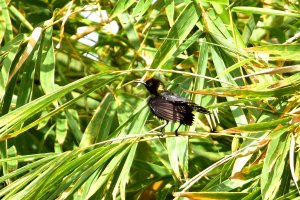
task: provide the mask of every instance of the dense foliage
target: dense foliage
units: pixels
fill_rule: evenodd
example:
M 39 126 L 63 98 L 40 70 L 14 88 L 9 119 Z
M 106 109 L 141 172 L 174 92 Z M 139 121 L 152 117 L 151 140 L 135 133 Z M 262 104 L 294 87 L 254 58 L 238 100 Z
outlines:
M 300 2 L 295 0 L 243 1 L 214 0 L 200 1 L 165 0 L 73 1 L 50 0 L 10 1 L 0 0 L 0 124 L 1 182 L 0 195 L 3 199 L 167 199 L 187 197 L 191 199 L 295 199 L 300 193 L 298 185 L 300 174 L 299 138 L 300 40 Z M 177 93 L 210 110 L 214 115 L 213 119 L 197 113 L 193 127 L 181 126 L 178 138 L 174 134 L 177 124 L 169 123 L 163 138 L 158 131 L 150 131 L 163 123 L 149 113 L 146 89 L 138 85 L 133 81 L 146 79 L 153 76 L 163 81 L 167 89 Z M 210 126 L 216 126 L 216 132 L 210 133 Z

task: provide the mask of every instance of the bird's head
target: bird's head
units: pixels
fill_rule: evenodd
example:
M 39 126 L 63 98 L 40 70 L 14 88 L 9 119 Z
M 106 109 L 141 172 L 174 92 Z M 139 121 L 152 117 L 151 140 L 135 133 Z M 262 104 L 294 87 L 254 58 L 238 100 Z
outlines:
M 164 91 L 164 87 L 163 83 L 159 80 L 154 78 L 151 78 L 145 81 L 146 82 L 140 81 L 136 81 L 142 84 L 146 87 L 150 94 L 157 95 L 161 92 Z

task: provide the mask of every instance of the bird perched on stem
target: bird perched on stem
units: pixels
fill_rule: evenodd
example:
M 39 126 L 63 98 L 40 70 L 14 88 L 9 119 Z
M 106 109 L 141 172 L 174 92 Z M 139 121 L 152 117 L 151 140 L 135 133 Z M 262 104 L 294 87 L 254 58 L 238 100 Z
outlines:
M 181 123 L 175 131 L 175 135 L 178 136 L 178 130 L 182 124 L 187 125 L 192 125 L 194 118 L 194 114 L 191 112 L 195 111 L 206 114 L 211 114 L 207 109 L 192 102 L 185 98 L 165 90 L 159 91 L 160 86 L 164 86 L 160 80 L 153 78 L 151 78 L 145 82 L 137 81 L 143 84 L 147 89 L 151 95 L 148 101 L 148 104 L 153 114 L 159 118 L 166 121 L 166 124 L 160 129 L 162 133 L 163 128 L 167 125 L 169 121 Z

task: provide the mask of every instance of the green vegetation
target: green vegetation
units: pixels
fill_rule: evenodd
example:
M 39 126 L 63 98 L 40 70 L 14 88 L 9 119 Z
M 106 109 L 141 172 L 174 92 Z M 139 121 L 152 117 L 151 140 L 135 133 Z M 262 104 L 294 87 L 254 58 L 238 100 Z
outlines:
M 297 199 L 300 193 L 298 184 L 300 175 L 299 136 L 300 42 L 300 4 L 298 0 L 243 1 L 214 0 L 200 1 L 145 0 L 141 1 L 126 0 L 112 1 L 64 1 L 54 0 L 8 1 L 0 0 L 0 150 L 1 156 L 0 199 L 170 199 L 187 197 L 191 199 Z M 179 136 L 175 138 L 174 131 L 178 124 L 168 124 L 163 138 L 158 133 L 149 131 L 164 123 L 151 115 L 147 106 L 148 91 L 132 81 L 148 79 L 151 75 L 163 81 L 168 89 L 188 98 L 214 113 L 217 133 L 209 133 L 210 126 L 215 123 L 202 114 L 197 114 L 194 125 L 190 127 L 181 126 Z M 86 42 L 82 41 L 92 33 L 95 37 Z

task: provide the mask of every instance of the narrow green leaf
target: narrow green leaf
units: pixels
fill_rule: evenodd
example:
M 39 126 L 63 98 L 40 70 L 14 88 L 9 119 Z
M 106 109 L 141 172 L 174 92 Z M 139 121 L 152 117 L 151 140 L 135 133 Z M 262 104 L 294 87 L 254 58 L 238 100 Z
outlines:
M 72 195 L 95 171 L 101 167 L 104 167 L 106 162 L 111 159 L 113 159 L 116 154 L 120 151 L 126 154 L 127 150 L 123 148 L 129 144 L 125 143 L 120 143 L 113 148 L 109 145 L 101 149 L 102 150 L 97 149 L 93 150 L 88 156 L 84 156 L 86 161 L 83 163 L 82 157 L 74 161 L 74 171 L 66 171 L 61 174 L 66 174 L 65 178 L 61 176 L 58 178 L 61 179 L 60 188 L 56 184 L 52 184 L 51 189 L 55 191 L 51 193 L 46 194 L 46 189 L 43 194 L 42 190 L 39 194 L 45 198 L 49 199 L 53 199 L 59 194 L 66 190 L 67 188 L 71 186 L 68 195 Z M 111 162 L 115 165 L 113 167 L 117 167 L 119 162 Z M 125 154 L 120 153 L 118 158 L 122 158 Z M 113 172 L 110 167 L 108 172 L 113 173 Z M 103 172 L 105 174 L 101 174 L 106 176 L 107 174 Z M 79 159 L 82 160 L 79 162 Z
M 46 95 L 54 91 L 55 89 L 54 77 L 55 75 L 55 62 L 54 49 L 52 39 L 52 27 L 49 28 L 44 31 L 44 39 L 43 37 L 42 48 L 39 50 L 42 51 L 39 55 L 40 57 L 40 61 L 39 65 L 40 69 L 40 80 L 42 88 Z
M 136 2 L 135 0 L 129 0 L 125 1 L 123 0 L 119 0 L 115 6 L 114 7 L 114 8 L 111 13 L 111 18 L 113 18 L 126 11 L 132 4 Z
M 20 21 L 25 27 L 31 31 L 33 31 L 34 28 L 33 27 L 30 23 L 16 7 L 12 5 L 9 6 L 9 10 L 19 21 L 20 19 Z
M 25 39 L 25 36 L 22 34 L 13 39 L 13 40 L 9 42 L 4 46 L 0 48 L 0 54 L 7 54 L 3 61 L 3 66 L 1 67 L 0 82 L 0 100 L 2 101 L 7 83 L 9 77 L 9 73 L 11 69 L 11 66 L 18 52 L 19 48 L 21 44 Z
M 138 144 L 136 143 L 132 145 L 130 150 L 127 156 L 126 160 L 124 164 L 118 180 L 116 185 L 115 188 L 114 193 L 116 197 L 120 190 L 121 197 L 122 199 L 126 199 L 126 186 L 130 178 L 130 172 L 133 161 L 135 157 L 136 152 Z
M 235 179 L 229 180 L 231 179 L 226 179 L 220 183 L 216 185 L 215 185 L 207 190 L 207 191 L 212 192 L 230 192 L 237 189 L 242 186 L 247 184 L 255 180 L 251 179 L 245 180 Z M 257 179 L 259 178 L 255 178 L 253 179 Z
M 61 112 L 58 116 L 57 114 L 56 123 L 56 130 L 55 128 L 56 135 L 56 139 L 59 145 L 62 145 L 65 141 L 67 134 L 68 129 L 66 116 L 64 112 Z
M 129 146 L 121 150 L 117 155 L 112 158 L 103 171 L 99 172 L 95 178 L 92 182 L 90 187 L 88 189 L 86 186 L 87 194 L 85 198 L 86 199 L 90 199 L 93 195 L 97 193 L 97 194 L 102 196 L 111 195 L 112 192 L 108 192 L 108 194 L 105 194 L 107 191 L 106 185 L 108 181 L 111 181 L 111 184 L 109 188 L 112 191 L 116 183 L 118 177 L 113 175 L 120 170 L 118 169 L 122 170 L 122 166 L 120 166 L 120 163 L 124 163 L 122 161 L 126 155 L 127 155 L 129 150 L 131 149 L 131 145 L 129 145 Z M 119 173 L 116 174 L 120 174 L 120 171 Z
M 172 27 L 174 23 L 174 18 L 175 6 L 175 2 L 172 0 L 164 0 L 166 12 L 166 15 L 168 19 L 169 23 L 170 26 Z
M 286 118 L 274 120 L 270 122 L 262 122 L 255 124 L 244 125 L 242 126 L 231 128 L 224 130 L 223 132 L 233 133 L 250 132 L 257 132 L 262 131 L 271 130 L 275 128 L 279 125 L 280 125 L 284 126 L 288 124 L 292 118 L 293 117 L 288 117 Z
M 30 51 L 23 53 L 21 57 L 25 58 L 26 59 L 22 66 L 20 73 L 22 78 L 21 77 L 21 81 L 22 89 L 18 91 L 18 95 L 16 106 L 17 108 L 25 104 L 31 100 L 34 83 L 34 76 L 36 69 L 36 61 L 38 56 L 39 58 L 40 51 L 39 53 L 40 44 L 40 40 L 38 40 L 35 44 L 32 50 L 28 49 L 33 47 L 29 47 L 30 43 L 28 43 L 28 47 L 26 48 Z M 26 56 L 27 52 L 28 53 L 30 54 Z
M 177 56 L 186 50 L 193 44 L 198 42 L 199 38 L 204 34 L 204 32 L 199 30 L 195 33 L 181 44 L 176 50 L 177 51 L 175 51 L 173 56 L 175 57 Z
M 226 58 L 220 56 L 222 55 L 218 50 L 218 49 L 211 48 L 213 62 L 216 67 L 217 74 L 219 75 L 220 79 L 226 81 L 234 83 L 232 84 L 237 84 L 233 81 L 232 80 L 232 75 L 230 74 L 223 74 L 223 71 L 227 69 L 225 63 Z M 244 125 L 248 124 L 248 122 L 243 110 L 239 107 L 235 106 L 230 106 L 230 108 L 234 118 L 236 124 L 240 125 Z M 233 101 L 236 99 L 229 96 L 227 96 L 227 101 Z M 222 84 L 225 86 L 222 82 L 221 84 Z
M 146 13 L 151 5 L 152 1 L 153 0 L 142 0 L 138 1 L 136 6 L 134 8 L 132 14 L 134 16 L 138 16 L 140 18 Z
M 207 43 L 206 45 L 206 40 L 205 38 L 201 40 L 199 46 L 199 52 L 197 69 L 196 73 L 204 76 L 205 74 L 206 76 L 207 69 L 208 57 L 209 49 Z M 205 79 L 196 79 L 196 81 L 194 89 L 200 89 L 198 90 L 205 88 Z M 201 104 L 201 97 L 199 96 L 194 96 L 195 102 Z
M 14 198 L 19 199 L 29 199 L 36 195 L 41 189 L 46 181 L 46 180 L 50 180 L 52 179 L 48 177 L 57 169 L 58 165 L 59 167 L 62 163 L 66 163 L 72 158 L 76 155 L 78 155 L 78 151 L 73 151 L 75 152 L 70 152 L 62 154 L 58 157 L 50 162 L 47 163 L 39 169 L 33 174 L 29 174 L 31 182 L 28 184 L 29 179 L 26 184 L 22 186 L 24 187 L 21 191 L 19 187 L 19 189 L 18 193 L 14 192 L 13 194 L 12 192 Z M 49 178 L 47 179 L 43 178 L 45 177 Z M 54 180 L 53 183 L 55 182 Z
M 38 46 L 35 46 L 40 43 L 40 40 L 43 30 L 41 27 L 36 27 L 32 32 L 28 40 L 26 48 L 24 52 L 22 52 L 15 67 L 11 73 L 8 81 L 10 81 L 15 75 L 16 77 L 17 72 L 19 72 L 25 62 L 27 61 L 27 63 L 30 62 L 34 63 L 35 60 L 27 60 L 29 56 L 36 57 L 38 53 L 36 52 L 35 52 L 37 50 Z M 34 52 L 31 51 L 33 51 L 34 49 Z
M 242 37 L 245 44 L 248 44 L 250 38 L 253 33 L 253 31 L 254 31 L 259 20 L 259 16 L 257 15 L 252 15 L 248 20 L 247 24 L 246 24 L 242 33 Z
M 216 78 L 230 73 L 230 72 L 239 68 L 240 68 L 246 64 L 251 62 L 253 60 L 251 59 L 244 59 L 236 63 L 229 67 L 219 74 L 218 75 Z
M 27 170 L 31 172 L 22 177 L 17 179 L 12 183 L 0 191 L 0 196 L 4 196 L 5 194 L 5 198 L 8 198 L 15 199 L 18 192 L 20 193 L 24 193 L 20 195 L 25 195 L 27 191 L 23 191 L 26 186 L 30 184 L 30 182 L 34 180 L 52 165 L 54 164 L 53 162 L 53 158 L 49 158 L 51 159 L 43 159 L 42 165 L 39 164 L 40 166 L 34 169 L 28 167 L 32 166 L 34 165 L 28 165 L 23 168 L 27 168 Z M 37 164 L 39 162 L 37 162 L 33 164 Z M 48 162 L 43 162 L 46 161 Z
M 4 32 L 4 38 L 5 42 L 9 42 L 14 39 L 13 38 L 12 24 L 11 23 L 10 16 L 6 1 L 4 0 L 0 0 L 0 4 L 1 16 L 3 17 L 1 23 L 3 23 L 5 24 L 5 28 L 6 29 L 0 30 Z
M 263 14 L 270 15 L 294 17 L 300 18 L 300 14 L 288 12 L 286 11 L 276 10 L 268 8 L 249 7 L 248 7 L 242 6 L 238 7 L 235 7 L 231 10 L 235 12 L 240 12 L 248 14 Z
M 178 137 L 174 138 L 167 138 L 166 141 L 166 145 L 169 161 L 174 174 L 178 181 L 188 177 L 185 176 L 188 174 L 183 174 L 180 172 L 187 172 L 188 170 L 188 159 L 187 161 L 188 153 L 188 138 L 182 137 L 184 138 Z
M 245 89 L 232 88 L 226 87 L 228 88 L 216 88 L 206 89 L 199 91 L 191 91 L 189 92 L 197 94 L 210 95 L 224 97 L 228 97 L 245 98 L 249 97 L 250 98 L 255 98 L 280 97 L 290 95 L 294 93 L 296 91 L 300 89 L 300 84 L 298 83 L 293 83 L 296 85 L 289 85 L 285 87 L 274 89 L 264 89 L 266 90 L 261 89 L 257 89 L 257 90 L 245 88 Z
M 5 1 L 1 0 L 0 3 L 0 43 L 2 43 L 3 38 L 5 34 L 6 29 L 6 25 L 5 18 L 3 15 L 3 7 L 2 9 L 3 4 L 3 2 L 5 6 Z
M 222 51 L 224 51 L 232 57 L 237 58 L 241 57 L 248 58 L 249 56 L 242 48 L 246 47 L 239 32 L 235 26 L 235 25 L 231 24 L 230 17 L 228 13 L 224 7 L 219 5 L 218 7 L 221 7 L 219 12 L 222 12 L 222 18 L 219 17 L 218 9 L 213 10 L 213 9 L 207 11 L 207 13 L 203 15 L 203 22 L 207 31 L 214 40 L 214 43 L 218 43 L 213 45 L 222 47 Z M 234 34 L 231 28 L 232 26 L 234 30 Z
M 229 0 L 205 0 L 203 1 L 208 2 L 220 4 L 229 5 Z
M 4 181 L 9 179 L 13 179 L 20 175 L 33 169 L 34 169 L 39 166 L 44 165 L 49 162 L 57 156 L 59 154 L 53 153 L 49 153 L 47 154 L 37 155 L 33 155 L 19 156 L 6 159 L 1 159 L 1 162 L 4 162 L 13 160 L 18 161 L 22 161 L 26 160 L 31 161 L 35 159 L 36 158 L 42 157 L 42 159 L 35 161 L 24 166 L 10 173 L 0 177 L 0 183 L 4 182 Z M 0 191 L 0 196 L 2 196 L 1 193 Z M 45 157 L 46 156 L 48 157 Z
M 287 161 L 286 163 L 289 149 L 289 145 L 291 140 L 290 131 L 286 131 L 286 129 L 281 129 L 282 134 L 280 137 L 272 139 L 269 144 L 261 175 L 261 186 L 262 198 L 267 200 L 270 199 L 274 199 L 279 188 L 280 188 L 281 184 L 282 174 L 286 166 L 288 166 Z
M 177 194 L 176 192 L 174 195 L 176 197 L 184 197 L 190 199 L 210 199 L 227 200 L 234 200 L 241 199 L 247 195 L 249 193 L 243 192 L 183 192 L 185 193 L 181 192 Z
M 78 114 L 77 110 L 71 109 L 65 109 L 65 113 L 67 118 L 69 128 L 77 143 L 79 144 L 81 140 L 83 134 L 81 130 L 79 117 Z
M 60 88 L 53 92 L 49 94 L 39 98 L 19 108 L 10 112 L 4 116 L 0 117 L 0 127 L 1 127 L 0 131 L 1 135 L 0 136 L 0 140 L 5 138 L 6 135 L 15 127 L 22 123 L 27 119 L 32 116 L 42 111 L 46 106 L 50 105 L 53 101 L 57 100 L 66 94 L 79 87 L 85 84 L 98 79 L 102 80 L 102 86 L 109 83 L 114 80 L 119 76 L 117 75 L 108 75 L 106 73 L 100 74 L 92 75 L 85 77 L 65 86 Z
M 276 44 L 272 45 L 266 45 L 254 47 L 247 48 L 245 49 L 247 52 L 260 53 L 268 54 L 274 58 L 278 59 L 295 60 L 300 60 L 300 45 L 296 45 L 292 44 L 286 45 L 281 44 L 279 45 Z
M 103 141 L 108 138 L 108 135 L 112 127 L 111 127 L 113 120 L 114 117 L 116 113 L 116 102 L 114 97 L 112 94 L 108 94 L 102 99 L 101 103 L 96 110 L 85 131 L 81 141 L 80 143 L 80 147 L 84 147 L 88 146 L 93 143 Z
M 151 173 L 157 174 L 157 175 L 161 177 L 165 176 L 169 176 L 170 174 L 168 170 L 163 166 L 156 164 L 144 161 L 137 159 L 136 158 L 133 162 L 133 169 L 142 169 Z
M 139 37 L 135 29 L 134 25 L 131 21 L 131 16 L 129 14 L 125 13 L 121 13 L 119 17 L 118 17 L 122 25 L 126 32 L 126 34 L 130 42 L 130 44 L 132 44 L 135 50 L 138 50 L 140 47 Z
M 125 199 L 125 191 L 126 185 L 129 179 L 129 174 L 133 160 L 134 159 L 137 147 L 137 144 L 133 144 L 130 150 L 123 167 L 118 178 L 115 185 L 113 194 L 121 193 L 121 198 Z M 128 131 L 128 135 L 136 134 L 140 134 L 144 130 L 144 126 L 148 117 L 149 113 L 149 110 L 145 109 L 142 110 L 142 111 L 138 113 L 135 117 L 135 119 L 139 119 L 133 121 L 126 130 Z M 143 102 L 141 102 L 136 108 L 134 112 L 132 113 L 137 113 L 140 109 L 140 108 L 144 106 Z
M 167 36 L 167 39 L 163 42 L 158 50 L 150 67 L 151 68 L 159 68 L 163 65 L 170 59 L 177 49 L 186 38 L 199 19 L 201 15 L 198 10 L 193 3 L 190 2 L 180 14 L 175 23 L 169 32 Z

